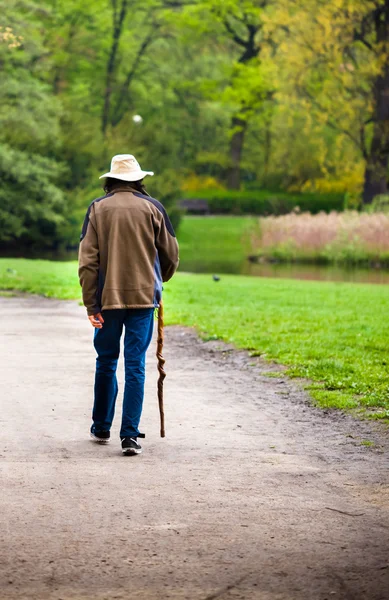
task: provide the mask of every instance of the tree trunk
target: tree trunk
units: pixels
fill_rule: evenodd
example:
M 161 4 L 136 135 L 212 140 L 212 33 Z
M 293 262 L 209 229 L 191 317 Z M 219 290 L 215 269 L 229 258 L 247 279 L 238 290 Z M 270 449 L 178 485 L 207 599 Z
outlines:
M 153 24 L 152 30 L 144 39 L 138 50 L 133 63 L 120 90 L 111 121 L 112 126 L 115 127 L 122 119 L 125 111 L 123 107 L 128 99 L 130 85 L 137 72 L 139 66 L 143 57 L 151 43 L 156 40 L 156 32 L 159 26 Z
M 389 0 L 385 0 L 379 13 L 375 20 L 375 25 L 377 40 L 379 44 L 385 45 L 385 62 L 383 71 L 376 79 L 374 86 L 374 123 L 373 136 L 370 151 L 367 157 L 363 195 L 363 204 L 371 204 L 375 196 L 381 194 L 387 194 L 388 188 L 389 132 L 389 58 L 387 48 L 386 49 L 389 39 Z
M 388 157 L 384 158 L 379 155 L 381 154 L 371 153 L 369 161 L 365 169 L 363 195 L 363 205 L 371 204 L 376 196 L 382 194 L 386 194 L 388 190 L 387 183 Z
M 113 35 L 110 53 L 107 65 L 106 78 L 106 82 L 104 94 L 104 103 L 102 115 L 101 129 L 104 135 L 105 135 L 107 127 L 110 121 L 111 101 L 115 76 L 118 49 L 124 21 L 126 16 L 128 6 L 127 5 L 128 0 L 122 0 L 120 14 L 117 14 L 116 2 L 113 2 Z
M 247 118 L 242 118 L 236 114 L 232 117 L 231 125 L 232 135 L 230 142 L 229 152 L 230 158 L 230 166 L 227 173 L 227 184 L 230 189 L 239 189 L 241 176 L 240 169 L 240 164 L 248 122 L 248 106 L 242 102 L 240 114 L 246 112 Z M 243 39 L 233 28 L 229 21 L 225 20 L 224 24 L 231 37 L 239 46 L 243 47 L 243 51 L 237 62 L 244 65 L 253 59 L 258 57 L 261 47 L 256 43 L 255 38 L 261 26 L 260 24 L 254 25 L 248 23 L 246 13 L 242 21 L 245 26 L 248 34 L 247 39 Z
M 240 179 L 241 175 L 240 168 L 241 159 L 244 143 L 245 135 L 247 127 L 247 121 L 237 116 L 233 116 L 231 125 L 233 132 L 230 143 L 230 159 L 231 163 L 227 175 L 227 184 L 229 189 L 240 189 Z
M 376 195 L 387 193 L 388 189 L 387 183 L 388 175 L 389 145 L 389 64 L 384 73 L 378 77 L 375 86 L 375 112 L 373 136 L 372 142 L 365 170 L 365 178 L 363 196 L 363 204 L 370 204 Z
M 264 172 L 265 178 L 269 173 L 270 161 L 272 148 L 271 127 L 271 123 L 270 119 L 266 119 L 265 126 L 265 131 L 264 154 Z

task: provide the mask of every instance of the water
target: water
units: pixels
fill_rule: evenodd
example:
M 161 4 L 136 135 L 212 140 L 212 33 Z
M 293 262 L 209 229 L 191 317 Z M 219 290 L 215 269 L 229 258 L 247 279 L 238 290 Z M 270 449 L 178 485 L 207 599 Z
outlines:
M 237 274 L 258 277 L 283 278 L 320 281 L 334 281 L 360 283 L 383 284 L 389 284 L 389 270 L 381 269 L 376 269 L 350 268 L 327 265 L 280 264 L 255 264 L 248 261 L 210 261 L 205 263 L 194 260 L 183 260 L 180 265 L 180 270 L 188 272 L 201 273 L 224 274 Z
M 389 284 L 389 270 L 377 269 L 348 268 L 342 267 L 323 265 L 276 264 L 262 265 L 251 265 L 247 268 L 251 271 L 246 274 L 262 277 L 287 278 L 306 280 L 329 281 L 337 281 L 358 283 Z
M 263 264 L 257 264 L 244 259 L 217 261 L 210 259 L 206 261 L 200 261 L 196 259 L 184 259 L 180 262 L 180 271 L 185 272 L 217 274 L 230 274 L 260 277 L 279 278 L 321 281 L 334 281 L 360 283 L 383 284 L 389 284 L 389 270 L 385 269 L 348 268 L 329 265 L 279 264 L 275 263 Z M 37 258 L 61 261 L 77 260 L 77 250 L 59 252 L 52 252 L 36 255 L 29 255 L 28 258 Z M 15 258 L 15 252 L 11 255 Z

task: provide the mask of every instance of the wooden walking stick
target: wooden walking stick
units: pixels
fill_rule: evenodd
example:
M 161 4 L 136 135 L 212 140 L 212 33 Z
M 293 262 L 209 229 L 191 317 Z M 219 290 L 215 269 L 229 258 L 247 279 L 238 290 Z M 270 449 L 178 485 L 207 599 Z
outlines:
M 160 417 L 160 435 L 162 438 L 165 437 L 164 407 L 163 400 L 163 383 L 166 376 L 164 368 L 165 360 L 162 353 L 163 352 L 164 332 L 164 319 L 163 304 L 161 299 L 158 310 L 158 323 L 157 346 L 157 350 L 156 354 L 158 361 L 158 369 L 159 373 L 158 384 L 158 398 Z

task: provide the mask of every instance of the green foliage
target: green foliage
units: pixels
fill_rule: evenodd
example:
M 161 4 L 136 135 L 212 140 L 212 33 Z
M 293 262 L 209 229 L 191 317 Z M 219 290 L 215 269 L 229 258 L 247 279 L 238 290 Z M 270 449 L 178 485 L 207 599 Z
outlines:
M 52 154 L 57 147 L 60 128 L 59 118 L 61 113 L 61 105 L 45 78 L 45 70 L 41 67 L 48 49 L 44 47 L 41 25 L 46 18 L 45 12 L 40 9 L 36 2 L 20 2 L 12 0 L 8 3 L 0 2 L 0 25 L 8 25 L 20 38 L 20 44 L 12 48 L 0 42 L 0 64 L 2 84 L 0 88 L 0 141 L 22 150 L 28 150 L 37 154 Z
M 41 19 L 46 16 L 33 1 L 27 3 L 12 1 L 8 4 L 0 3 L 2 11 L 0 23 L 17 34 L 18 44 L 8 45 L 0 42 L 0 63 L 2 75 L 2 85 L 0 89 L 0 246 L 17 249 L 33 247 L 43 248 L 56 246 L 59 239 L 59 229 L 65 219 L 64 195 L 60 188 L 67 174 L 63 165 L 54 157 L 58 146 L 60 105 L 43 76 L 40 61 L 45 52 L 42 42 L 42 34 L 36 22 L 38 11 Z M 22 15 L 21 10 L 27 10 L 26 19 Z
M 359 408 L 374 418 L 388 419 L 389 410 L 389 372 L 387 366 L 387 353 L 389 297 L 385 286 L 281 280 L 224 275 L 216 284 L 209 275 L 178 274 L 165 288 L 166 323 L 193 326 L 208 339 L 223 339 L 264 358 L 288 365 L 288 375 L 310 379 L 310 393 L 321 406 L 335 408 Z M 80 299 L 76 262 L 65 263 L 8 259 L 1 259 L 0 264 L 0 289 L 14 290 L 43 294 L 50 297 Z
M 389 194 L 383 194 L 375 197 L 375 198 L 371 205 L 364 207 L 364 211 L 372 213 L 376 212 L 389 213 Z
M 228 214 L 277 215 L 289 213 L 298 207 L 301 211 L 315 213 L 321 212 L 342 211 L 344 207 L 344 195 L 331 193 L 326 194 L 314 193 L 293 194 L 286 192 L 272 192 L 264 190 L 244 190 L 240 191 L 226 190 L 202 190 L 198 192 L 194 191 L 185 192 L 186 198 L 202 199 L 207 201 L 211 214 Z
M 262 189 L 281 189 L 276 193 L 209 196 L 212 211 L 237 214 L 282 214 L 297 205 L 303 210 L 341 210 L 345 195 L 349 208 L 358 205 L 374 127 L 374 85 L 385 63 L 387 43 L 377 44 L 369 15 L 374 4 L 360 0 L 325 3 L 316 0 L 261 2 L 254 0 L 198 0 L 180 3 L 157 0 L 107 2 L 103 0 L 0 0 L 0 144 L 19 153 L 18 160 L 31 162 L 31 157 L 50 159 L 54 181 L 62 163 L 68 167 L 59 184 L 66 199 L 66 212 L 60 212 L 49 243 L 76 245 L 83 214 L 89 202 L 100 193 L 98 175 L 108 169 L 112 155 L 127 152 L 135 154 L 144 167 L 156 172 L 149 191 L 168 207 L 177 226 L 181 215 L 173 208 L 181 183 L 189 174 L 204 179 L 215 178 L 224 186 L 231 184 L 232 148 L 236 134 L 245 129 L 242 152 L 236 160 L 243 183 Z M 21 243 L 32 243 L 36 228 L 31 228 L 30 237 L 17 238 L 21 225 L 7 206 L 7 236 Z M 29 201 L 41 215 L 42 195 L 33 195 L 30 189 Z M 136 114 L 142 115 L 143 122 L 133 122 Z M 35 240 L 38 245 L 45 238 L 39 233 Z M 368 24 L 366 32 L 361 29 L 362 21 Z
M 35 246 L 43 248 L 53 246 L 58 239 L 58 228 L 64 220 L 64 196 L 57 184 L 64 171 L 60 165 L 51 159 L 12 149 L 5 145 L 0 143 L 0 178 L 2 182 L 0 189 L 0 243 L 7 242 L 7 246 L 17 248 Z

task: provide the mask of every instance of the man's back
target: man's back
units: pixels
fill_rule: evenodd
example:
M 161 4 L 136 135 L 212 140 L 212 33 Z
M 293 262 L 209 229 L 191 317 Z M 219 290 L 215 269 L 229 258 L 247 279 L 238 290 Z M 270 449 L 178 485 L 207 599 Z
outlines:
M 81 239 L 79 259 L 80 266 L 79 273 L 83 291 L 83 298 L 89 314 L 94 314 L 101 310 L 125 308 L 142 308 L 158 306 L 161 297 L 162 281 L 167 281 L 174 273 L 178 264 L 178 248 L 173 228 L 162 205 L 157 201 L 128 187 L 120 187 L 103 197 L 96 200 L 90 205 L 84 223 Z

